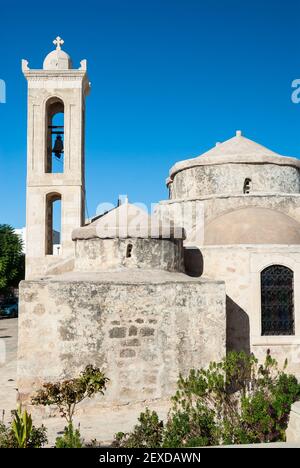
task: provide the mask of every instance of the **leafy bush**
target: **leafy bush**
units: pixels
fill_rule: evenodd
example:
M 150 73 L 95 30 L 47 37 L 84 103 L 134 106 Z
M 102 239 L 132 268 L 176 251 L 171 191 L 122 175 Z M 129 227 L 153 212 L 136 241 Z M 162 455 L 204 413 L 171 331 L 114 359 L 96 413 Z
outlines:
M 138 417 L 139 424 L 137 424 L 131 434 L 121 433 L 116 434 L 115 446 L 119 447 L 136 448 L 145 448 L 149 447 L 153 448 L 157 448 L 161 447 L 163 438 L 163 422 L 159 420 L 158 416 L 155 411 L 151 412 L 147 407 L 145 413 L 141 413 L 139 419 Z
M 68 426 L 72 424 L 76 406 L 86 398 L 90 398 L 97 394 L 97 393 L 104 394 L 108 380 L 99 368 L 89 365 L 88 365 L 82 373 L 76 378 L 54 383 L 45 383 L 32 400 L 32 405 L 41 405 L 46 406 L 53 405 L 57 406 L 62 417 L 66 419 Z
M 48 443 L 47 434 L 47 430 L 46 428 L 43 424 L 42 426 L 37 428 L 38 427 L 33 426 L 32 428 L 31 435 L 28 442 L 27 448 L 41 448 Z
M 160 422 L 156 413 L 147 410 L 139 419 L 139 423 L 131 434 L 122 435 L 116 438 L 117 442 L 124 447 L 184 447 L 284 441 L 291 407 L 292 403 L 300 398 L 300 386 L 295 376 L 286 374 L 284 370 L 279 370 L 277 364 L 268 351 L 264 364 L 260 365 L 255 357 L 242 352 L 230 352 L 220 363 L 212 362 L 207 369 L 191 370 L 187 378 L 180 376 L 178 383 L 178 389 L 172 400 L 172 406 L 165 426 Z M 158 433 L 159 424 L 159 437 L 155 437 Z
M 46 426 L 36 427 L 32 424 L 31 417 L 25 410 L 22 414 L 21 407 L 16 411 L 12 411 L 13 419 L 10 425 L 5 425 L 2 421 L 0 424 L 0 448 L 41 448 L 48 442 L 46 432 L 47 434 Z
M 188 408 L 175 411 L 168 420 L 165 428 L 163 442 L 163 447 L 173 448 L 185 446 L 183 447 L 207 446 L 217 444 L 218 440 L 216 436 L 217 430 L 213 411 L 200 404 L 193 408 Z
M 66 427 L 65 428 L 63 436 L 57 438 L 55 444 L 55 448 L 82 448 L 83 446 L 83 441 L 81 437 L 79 429 L 74 429 L 73 424 L 71 423 Z

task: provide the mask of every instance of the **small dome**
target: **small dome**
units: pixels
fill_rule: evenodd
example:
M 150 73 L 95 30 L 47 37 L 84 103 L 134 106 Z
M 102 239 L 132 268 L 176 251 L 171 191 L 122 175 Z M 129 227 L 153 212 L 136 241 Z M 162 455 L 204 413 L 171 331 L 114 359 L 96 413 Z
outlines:
M 200 166 L 206 166 L 228 164 L 272 164 L 284 166 L 292 166 L 300 169 L 300 161 L 295 158 L 280 155 L 257 143 L 243 136 L 239 130 L 234 137 L 222 143 L 217 143 L 216 146 L 198 157 L 178 162 L 171 168 L 168 183 L 173 180 L 174 176 L 179 172 L 189 168 Z
M 66 52 L 61 49 L 61 45 L 65 42 L 58 36 L 53 42 L 56 46 L 56 50 L 54 50 L 47 55 L 44 61 L 43 66 L 43 70 L 67 70 L 72 69 L 72 61 L 70 57 Z
M 204 240 L 204 245 L 224 245 L 247 244 L 278 244 L 291 245 L 300 244 L 300 224 L 292 218 L 285 214 L 271 209 L 252 207 L 241 209 L 224 214 L 215 219 L 205 227 Z
M 182 236 L 175 237 L 175 229 L 169 229 L 168 233 L 158 220 L 139 207 L 128 203 L 124 203 L 118 207 L 104 214 L 90 224 L 73 231 L 72 238 L 76 242 L 75 257 L 75 270 L 82 272 L 93 272 L 132 269 L 176 271 L 184 271 L 183 254 L 183 229 L 179 228 L 176 232 L 180 232 Z
M 162 225 L 160 221 L 154 216 L 149 216 L 146 211 L 135 205 L 128 203 L 124 203 L 118 207 L 100 216 L 90 224 L 74 230 L 72 236 L 72 240 L 84 240 L 98 238 L 102 239 L 123 238 L 177 238 L 182 239 L 184 236 L 184 230 L 180 227 Z

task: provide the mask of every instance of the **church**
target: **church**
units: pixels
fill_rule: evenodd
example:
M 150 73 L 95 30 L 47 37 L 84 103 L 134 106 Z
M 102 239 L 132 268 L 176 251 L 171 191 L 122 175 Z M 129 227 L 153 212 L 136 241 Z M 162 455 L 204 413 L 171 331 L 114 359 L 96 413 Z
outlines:
M 281 365 L 287 358 L 289 370 L 300 376 L 300 160 L 280 155 L 245 137 L 241 132 L 198 157 L 175 163 L 166 181 L 170 199 L 161 201 L 152 216 L 127 202 L 87 222 L 85 216 L 85 102 L 90 90 L 86 60 L 82 60 L 79 68 L 74 68 L 70 56 L 62 49 L 63 41 L 59 36 L 54 42 L 56 48 L 46 56 L 42 69 L 30 69 L 28 61 L 22 60 L 22 70 L 28 84 L 27 211 L 27 232 L 26 279 L 20 286 L 18 373 L 19 399 L 26 403 L 41 383 L 76 376 L 88 363 L 101 367 L 110 380 L 105 396 L 91 403 L 115 407 L 127 405 L 128 411 L 137 403 L 166 405 L 175 388 L 178 376 L 222 358 L 230 350 L 245 350 L 263 360 L 268 348 Z M 61 203 L 61 246 L 59 255 L 53 255 L 53 208 L 58 199 Z

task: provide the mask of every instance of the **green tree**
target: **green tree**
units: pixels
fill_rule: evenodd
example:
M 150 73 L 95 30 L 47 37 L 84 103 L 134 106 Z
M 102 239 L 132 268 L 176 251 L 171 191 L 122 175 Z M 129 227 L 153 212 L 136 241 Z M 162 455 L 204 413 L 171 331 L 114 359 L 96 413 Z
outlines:
M 24 256 L 22 252 L 22 242 L 11 226 L 4 224 L 0 224 L 0 293 L 5 294 L 11 287 L 17 287 L 19 283 L 24 277 Z
M 99 368 L 88 364 L 78 377 L 72 379 L 61 381 L 44 383 L 41 389 L 37 391 L 36 395 L 32 400 L 33 405 L 51 406 L 52 405 L 57 407 L 62 417 L 66 419 L 67 425 L 65 428 L 63 436 L 56 439 L 56 448 L 82 448 L 84 441 L 81 437 L 79 429 L 74 429 L 73 418 L 77 405 L 87 398 L 91 398 L 98 394 L 103 395 L 106 389 L 106 385 L 109 380 Z
M 51 383 L 53 382 L 47 382 L 43 384 L 42 388 L 37 391 L 36 395 L 32 400 L 32 405 L 50 406 L 52 405 L 57 407 L 62 417 L 66 419 L 68 426 L 73 424 L 73 418 L 77 405 L 87 398 L 91 398 L 98 394 L 103 394 L 106 389 L 106 385 L 109 380 L 99 368 L 89 364 L 80 374 L 78 377 L 72 379 Z

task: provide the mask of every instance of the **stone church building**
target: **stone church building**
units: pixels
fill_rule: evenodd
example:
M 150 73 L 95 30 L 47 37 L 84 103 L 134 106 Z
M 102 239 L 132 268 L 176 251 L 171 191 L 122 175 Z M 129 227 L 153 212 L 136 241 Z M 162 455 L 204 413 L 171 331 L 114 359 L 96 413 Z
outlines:
M 171 168 L 167 183 L 170 199 L 160 202 L 152 216 L 132 205 L 125 203 L 87 223 L 85 217 L 85 102 L 90 90 L 86 60 L 82 61 L 79 69 L 73 68 L 71 57 L 61 49 L 63 41 L 58 37 L 54 42 L 57 48 L 45 57 L 42 69 L 30 69 L 27 61 L 23 60 L 22 69 L 28 84 L 27 220 L 26 280 L 20 286 L 20 303 L 18 369 L 18 386 L 21 400 L 26 402 L 43 381 L 62 379 L 76 375 L 89 363 L 103 368 L 110 380 L 106 394 L 98 403 L 113 406 L 134 405 L 138 402 L 163 402 L 174 392 L 178 375 L 220 359 L 231 349 L 250 351 L 262 359 L 268 349 L 282 363 L 287 357 L 289 369 L 300 375 L 300 160 L 282 156 L 246 138 L 238 131 L 234 137 L 198 157 L 177 163 Z M 59 256 L 53 254 L 53 206 L 61 200 L 61 250 Z

